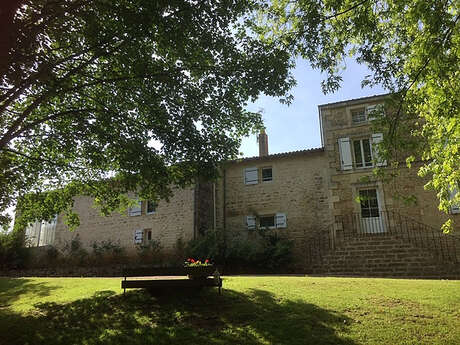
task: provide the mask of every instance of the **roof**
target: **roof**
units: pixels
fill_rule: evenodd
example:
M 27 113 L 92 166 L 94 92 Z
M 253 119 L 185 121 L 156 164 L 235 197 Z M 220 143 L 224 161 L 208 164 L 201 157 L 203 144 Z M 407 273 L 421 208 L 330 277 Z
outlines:
M 386 97 L 391 94 L 389 93 L 385 93 L 387 94 L 383 94 L 370 96 L 358 98 L 346 100 L 335 102 L 318 105 L 318 108 L 333 107 L 335 107 L 347 104 L 354 104 L 369 100 L 382 98 Z
M 226 162 L 229 163 L 239 163 L 251 161 L 276 159 L 281 158 L 299 156 L 303 155 L 307 155 L 317 153 L 324 152 L 324 147 L 319 147 L 321 148 L 316 148 L 301 150 L 287 152 L 268 155 L 269 156 L 261 156 L 263 157 L 258 156 L 243 158 L 236 159 L 228 161 Z

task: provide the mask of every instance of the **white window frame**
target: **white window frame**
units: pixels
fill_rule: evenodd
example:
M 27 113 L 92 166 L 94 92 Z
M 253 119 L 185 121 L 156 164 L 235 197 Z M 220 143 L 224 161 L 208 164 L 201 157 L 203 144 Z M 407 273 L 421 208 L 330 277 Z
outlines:
M 129 207 L 128 211 L 128 215 L 131 216 L 141 216 L 142 214 L 142 201 L 138 200 L 137 202 L 137 206 L 133 207 Z
M 355 139 L 352 140 L 353 144 L 352 146 L 353 148 L 353 159 L 354 167 L 357 169 L 364 169 L 373 168 L 374 166 L 373 160 L 374 158 L 374 154 L 372 144 L 372 139 L 370 136 L 369 138 L 365 138 Z M 368 140 L 369 144 L 369 148 L 371 157 L 370 161 L 371 165 L 366 165 L 366 163 L 370 163 L 365 161 L 365 157 L 363 140 Z M 358 168 L 357 163 L 356 156 L 357 154 L 355 150 L 354 145 L 355 141 L 360 143 L 361 157 L 363 166 L 359 167 Z
M 368 121 L 367 115 L 367 111 L 366 107 L 362 106 L 363 107 L 359 107 L 350 109 L 351 119 L 351 121 L 353 125 L 357 125 L 365 123 Z M 363 112 L 364 119 L 362 121 L 358 121 L 358 122 L 353 121 L 353 112 L 356 112 L 360 110 L 364 111 Z
M 258 168 L 254 167 L 252 168 L 245 168 L 244 171 L 244 184 L 247 185 L 251 185 L 258 184 L 259 182 L 259 177 Z M 256 179 L 248 179 L 248 174 L 253 173 L 255 172 L 256 176 Z
M 274 214 L 272 215 L 262 215 L 258 217 L 259 219 L 259 228 L 262 229 L 275 229 L 276 227 L 276 215 Z M 260 223 L 261 218 L 273 218 L 273 226 L 262 226 Z
M 261 170 L 261 179 L 263 183 L 272 182 L 273 180 L 273 167 L 269 166 L 265 166 L 267 167 L 262 167 Z M 271 179 L 269 180 L 265 180 L 263 176 L 263 172 L 264 170 L 268 170 L 269 168 L 271 171 Z
M 451 205 L 450 209 L 450 213 L 453 214 L 460 214 L 460 204 L 453 204 L 455 205 Z M 449 190 L 449 200 L 452 201 L 457 193 L 457 188 L 454 187 Z
M 156 213 L 157 211 L 158 204 L 155 201 L 151 200 L 147 200 L 145 204 L 146 204 L 146 215 L 151 215 Z M 154 205 L 154 210 L 150 212 L 148 210 L 149 203 L 153 203 Z

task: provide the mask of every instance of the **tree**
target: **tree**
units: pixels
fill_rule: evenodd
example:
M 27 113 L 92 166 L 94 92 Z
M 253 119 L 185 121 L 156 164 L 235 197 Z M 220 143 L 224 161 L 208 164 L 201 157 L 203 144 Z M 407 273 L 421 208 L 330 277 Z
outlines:
M 397 161 L 397 155 L 402 149 L 408 153 L 407 162 L 409 166 L 415 161 L 422 162 L 418 175 L 431 177 L 426 187 L 435 190 L 440 201 L 439 208 L 447 213 L 452 205 L 460 203 L 460 192 L 454 197 L 452 191 L 459 191 L 460 171 L 460 48 L 459 1 L 447 0 L 304 0 L 298 1 L 278 0 L 265 5 L 259 16 L 257 31 L 269 43 L 290 51 L 310 61 L 313 67 L 327 73 L 327 77 L 322 86 L 324 92 L 336 91 L 341 85 L 340 69 L 345 68 L 345 60 L 348 55 L 359 63 L 366 64 L 372 73 L 363 80 L 362 85 L 383 85 L 392 95 L 388 105 L 394 111 L 380 114 L 378 123 L 385 128 L 388 134 L 384 146 L 387 157 Z
M 51 219 L 55 213 L 65 212 L 69 225 L 78 226 L 78 218 L 72 211 L 73 198 L 80 194 L 92 196 L 105 214 L 127 205 L 125 193 L 136 192 L 142 198 L 168 198 L 171 185 L 183 186 L 194 182 L 198 176 L 209 179 L 215 177 L 218 162 L 237 155 L 241 137 L 261 126 L 261 115 L 244 110 L 247 102 L 255 100 L 261 92 L 275 96 L 284 96 L 293 84 L 288 53 L 273 45 L 262 42 L 247 31 L 244 17 L 255 8 L 251 2 L 240 0 L 209 1 L 175 0 L 23 0 L 11 11 L 2 12 L 11 23 L 2 56 L 7 58 L 0 65 L 0 213 L 3 226 L 9 220 L 5 210 L 19 200 L 19 227 L 35 219 Z

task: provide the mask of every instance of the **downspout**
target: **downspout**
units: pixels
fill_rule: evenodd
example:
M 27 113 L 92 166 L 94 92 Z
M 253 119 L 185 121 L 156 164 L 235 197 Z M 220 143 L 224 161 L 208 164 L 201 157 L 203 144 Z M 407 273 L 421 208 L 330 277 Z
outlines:
M 216 226 L 217 228 L 216 217 L 216 182 L 213 182 L 213 229 L 215 233 L 217 231 Z
M 224 246 L 224 250 L 225 250 L 227 242 L 226 237 L 227 237 L 226 234 L 226 174 L 225 165 L 223 168 L 223 228 Z

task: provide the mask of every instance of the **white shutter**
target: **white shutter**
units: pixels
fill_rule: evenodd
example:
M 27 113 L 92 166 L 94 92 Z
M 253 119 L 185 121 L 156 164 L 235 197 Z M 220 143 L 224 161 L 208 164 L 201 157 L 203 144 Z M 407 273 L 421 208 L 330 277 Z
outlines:
M 455 204 L 451 206 L 451 213 L 454 214 L 460 214 L 460 204 Z M 454 199 L 456 194 L 457 194 L 457 188 L 454 188 L 450 190 L 449 195 L 449 199 L 452 200 Z
M 374 106 L 369 106 L 366 108 L 366 112 L 368 121 L 371 121 L 375 119 L 374 111 L 378 110 L 377 109 L 377 105 L 372 105 Z
M 387 165 L 387 161 L 386 160 L 382 161 L 381 155 L 379 153 L 379 149 L 378 145 L 383 141 L 383 134 L 381 133 L 376 133 L 372 134 L 372 146 L 373 156 L 377 163 L 377 166 L 385 166 Z
M 283 213 L 277 213 L 275 217 L 275 224 L 276 228 L 286 228 L 287 224 L 286 219 L 286 215 Z
M 137 244 L 141 244 L 143 241 L 143 235 L 144 231 L 142 230 L 135 230 L 134 233 L 134 243 Z
M 246 221 L 247 229 L 255 229 L 256 227 L 256 217 L 251 215 L 246 217 Z
M 340 157 L 341 165 L 341 169 L 344 170 L 351 170 L 353 167 L 351 150 L 350 139 L 348 138 L 339 138 L 338 140 Z
M 259 183 L 258 182 L 258 169 L 256 168 L 247 168 L 245 169 L 244 170 L 244 180 L 246 185 L 255 184 Z
M 128 211 L 130 217 L 131 216 L 137 216 L 141 215 L 142 211 L 142 202 L 140 201 L 138 201 L 136 206 L 130 207 Z

